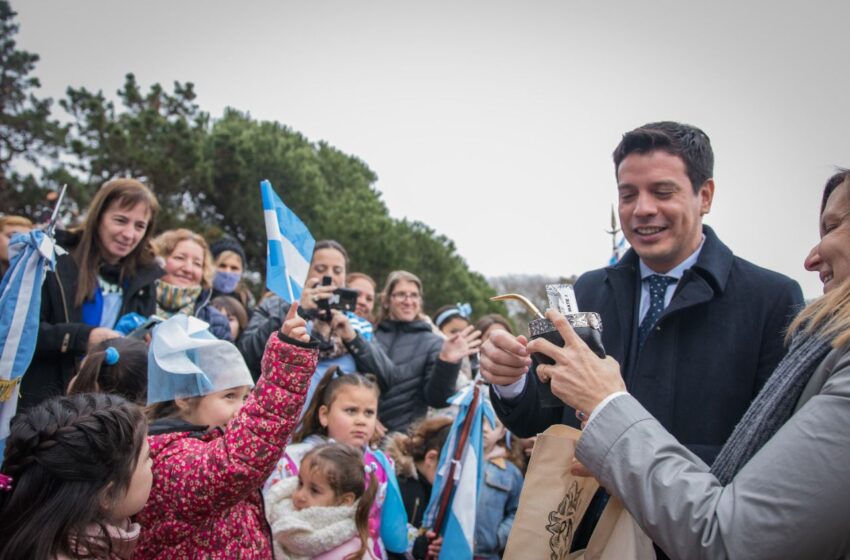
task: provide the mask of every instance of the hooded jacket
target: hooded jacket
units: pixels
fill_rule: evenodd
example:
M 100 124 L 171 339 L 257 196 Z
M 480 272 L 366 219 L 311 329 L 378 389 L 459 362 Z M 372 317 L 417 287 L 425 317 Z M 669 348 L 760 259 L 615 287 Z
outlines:
M 245 404 L 224 430 L 217 428 L 205 431 L 200 427 L 167 419 L 152 425 L 149 441 L 153 464 L 154 484 L 146 507 L 137 518 L 143 528 L 135 558 L 186 559 L 192 558 L 227 559 L 267 559 L 272 557 L 270 530 L 265 518 L 260 488 L 281 456 L 303 405 L 308 383 L 317 361 L 317 352 L 315 343 L 303 344 L 275 332 L 269 339 L 262 362 L 263 374 Z

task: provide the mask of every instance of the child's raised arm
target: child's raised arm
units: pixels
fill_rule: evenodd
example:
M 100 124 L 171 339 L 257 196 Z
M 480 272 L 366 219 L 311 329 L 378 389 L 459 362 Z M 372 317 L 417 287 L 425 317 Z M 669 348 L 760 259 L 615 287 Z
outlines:
M 281 328 L 281 332 L 283 335 L 303 343 L 308 343 L 310 340 L 310 336 L 307 332 L 306 325 L 306 321 L 297 314 L 298 302 L 293 302 L 287 313 Z
M 310 379 L 317 365 L 317 344 L 303 343 L 284 334 L 282 329 L 269 337 L 262 363 L 262 375 L 242 408 L 228 424 L 223 435 L 210 441 L 196 438 L 184 438 L 163 452 L 171 457 L 161 457 L 160 476 L 155 478 L 155 491 L 146 511 L 158 508 L 169 509 L 181 518 L 195 522 L 200 518 L 216 515 L 258 491 L 282 454 L 287 441 L 297 422 Z M 291 323 L 290 334 L 298 334 L 298 329 L 304 327 L 302 319 L 288 318 L 285 324 Z

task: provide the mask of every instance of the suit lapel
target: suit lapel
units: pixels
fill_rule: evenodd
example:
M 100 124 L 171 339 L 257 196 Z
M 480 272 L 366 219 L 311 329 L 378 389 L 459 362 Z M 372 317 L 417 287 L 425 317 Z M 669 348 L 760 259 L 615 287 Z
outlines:
M 714 291 L 709 283 L 700 275 L 690 269 L 685 271 L 679 283 L 679 285 L 670 303 L 659 318 L 659 322 L 667 316 L 680 310 L 710 301 L 714 295 Z
M 630 360 L 631 341 L 634 330 L 636 306 L 635 301 L 640 296 L 637 292 L 638 286 L 636 276 L 636 268 L 626 263 L 617 266 L 608 268 L 607 284 L 609 284 L 611 297 L 615 309 L 610 313 L 605 314 L 606 317 L 616 317 L 617 324 L 608 326 L 603 321 L 603 335 L 609 328 L 612 336 L 604 337 L 610 345 L 612 339 L 616 340 L 618 348 L 605 348 L 608 354 L 614 356 L 623 364 L 628 364 Z

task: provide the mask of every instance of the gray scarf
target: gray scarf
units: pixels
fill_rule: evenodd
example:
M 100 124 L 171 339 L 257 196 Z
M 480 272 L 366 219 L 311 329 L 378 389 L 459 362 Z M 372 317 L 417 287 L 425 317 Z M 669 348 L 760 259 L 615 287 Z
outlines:
M 778 430 L 790 417 L 805 386 L 820 363 L 831 349 L 830 342 L 824 339 L 816 332 L 811 334 L 796 333 L 793 338 L 788 352 L 774 371 L 750 406 L 713 463 L 711 471 L 723 485 L 729 484 L 738 472 L 752 457 Z

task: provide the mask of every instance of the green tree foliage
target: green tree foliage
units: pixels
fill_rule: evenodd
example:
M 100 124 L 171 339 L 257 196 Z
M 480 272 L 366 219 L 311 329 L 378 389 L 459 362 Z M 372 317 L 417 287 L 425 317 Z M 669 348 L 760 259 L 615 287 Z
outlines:
M 83 207 L 103 182 L 115 177 L 128 176 L 140 179 L 155 191 L 162 207 L 160 229 L 183 226 L 203 231 L 208 219 L 215 217 L 215 206 L 208 202 L 211 172 L 204 150 L 208 134 L 209 116 L 194 103 L 195 95 L 192 84 L 174 83 L 174 93 L 167 93 L 156 83 L 146 95 L 142 93 L 133 74 L 127 74 L 124 87 L 117 92 L 121 105 L 120 110 L 100 92 L 91 92 L 84 88 L 68 88 L 67 97 L 59 103 L 70 115 L 73 123 L 68 135 L 67 146 L 73 157 L 70 167 L 77 178 L 70 194 Z
M 181 226 L 192 228 L 212 240 L 227 232 L 245 245 L 249 270 L 265 271 L 266 238 L 259 189 L 260 180 L 269 179 L 290 208 L 307 224 L 316 239 L 338 239 L 349 251 L 352 269 L 370 274 L 381 284 L 390 270 L 405 269 L 420 275 L 425 287 L 427 312 L 447 303 L 471 302 L 476 315 L 504 311 L 503 305 L 488 300 L 494 293 L 482 276 L 471 272 L 451 241 L 422 223 L 393 219 L 374 185 L 378 176 L 362 161 L 323 142 L 315 143 L 280 123 L 254 120 L 246 113 L 230 108 L 216 121 L 199 109 L 192 83 L 176 83 L 170 93 L 156 83 L 145 94 L 132 74 L 128 74 L 115 103 L 102 93 L 71 87 L 60 104 L 71 119 L 65 142 L 66 166 L 52 170 L 48 178 L 70 182 L 70 203 L 83 209 L 101 184 L 114 177 L 129 176 L 141 179 L 156 193 L 162 208 L 158 230 Z
M 32 91 L 40 87 L 40 80 L 30 75 L 39 59 L 38 55 L 17 49 L 15 38 L 19 28 L 9 2 L 2 0 L 0 4 L 0 208 L 6 213 L 34 216 L 40 214 L 46 201 L 45 196 L 48 190 L 39 183 L 32 173 L 20 172 L 18 164 L 25 162 L 37 172 L 41 170 L 45 159 L 55 158 L 65 130 L 50 115 L 52 100 L 37 98 Z
M 457 254 L 453 243 L 421 223 L 392 219 L 374 186 L 377 176 L 365 163 L 322 142 L 314 144 L 301 135 L 276 122 L 259 122 L 234 109 L 227 109 L 222 119 L 212 125 L 208 152 L 213 167 L 213 187 L 208 199 L 218 208 L 220 229 L 243 241 L 251 266 L 263 269 L 266 244 L 258 182 L 264 178 L 269 180 L 286 203 L 308 226 L 316 239 L 337 239 L 349 252 L 352 269 L 372 275 L 381 284 L 391 270 L 406 269 L 422 277 L 426 292 L 426 309 L 431 311 L 446 303 L 471 301 L 476 314 L 504 311 L 503 305 L 487 300 L 493 293 L 482 276 L 470 272 L 465 262 Z

